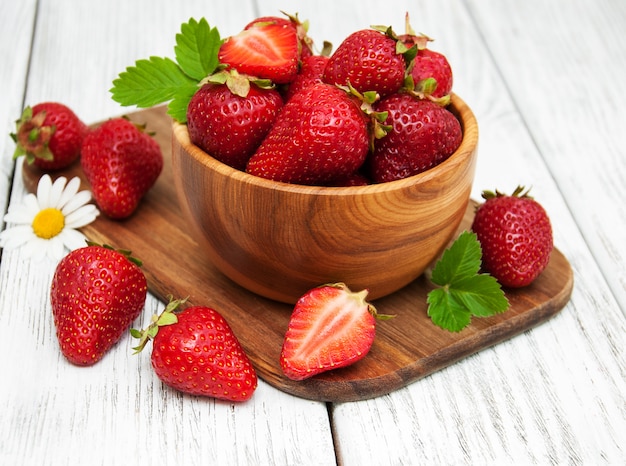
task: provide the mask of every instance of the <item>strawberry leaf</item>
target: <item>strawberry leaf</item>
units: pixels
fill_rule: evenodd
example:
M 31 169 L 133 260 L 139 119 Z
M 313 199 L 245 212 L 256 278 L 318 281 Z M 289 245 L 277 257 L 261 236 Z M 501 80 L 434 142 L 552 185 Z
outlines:
M 176 44 L 174 48 L 177 61 L 154 56 L 136 61 L 135 65 L 127 67 L 113 82 L 113 86 L 110 90 L 113 100 L 124 106 L 134 105 L 141 108 L 147 108 L 170 101 L 167 112 L 173 119 L 181 123 L 186 123 L 186 114 L 188 103 L 202 81 L 219 67 L 218 53 L 222 42 L 218 30 L 210 27 L 204 18 L 199 21 L 192 19 L 182 25 L 180 33 L 176 35 Z
M 218 56 L 219 49 L 222 42 L 217 28 L 211 28 L 204 17 L 199 22 L 191 18 L 188 23 L 184 23 L 181 27 L 181 32 L 175 36 L 177 45 L 174 48 L 177 61 L 182 70 L 189 76 L 199 82 L 206 77 L 214 72 L 219 63 Z
M 139 107 L 146 108 L 169 101 L 182 93 L 186 94 L 191 89 L 197 89 L 197 82 L 185 74 L 175 62 L 168 58 L 153 57 L 136 61 L 135 66 L 128 67 L 113 82 L 113 87 L 110 91 L 114 100 L 125 106 L 135 105 Z
M 509 303 L 496 279 L 490 275 L 479 273 L 482 255 L 482 250 L 475 234 L 464 231 L 444 253 L 436 265 L 432 273 L 431 281 L 440 287 L 432 290 L 427 297 L 428 309 L 427 313 L 435 324 L 444 329 L 454 332 L 460 331 L 469 325 L 472 316 L 485 317 L 503 312 L 509 307 Z

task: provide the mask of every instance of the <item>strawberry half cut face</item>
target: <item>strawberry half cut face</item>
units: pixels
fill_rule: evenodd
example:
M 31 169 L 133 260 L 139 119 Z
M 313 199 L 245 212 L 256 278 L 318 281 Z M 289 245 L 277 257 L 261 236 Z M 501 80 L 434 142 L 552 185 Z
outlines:
M 270 80 L 278 84 L 284 84 L 292 81 L 297 73 L 298 69 L 298 38 L 295 30 L 292 26 L 270 23 L 260 23 L 226 39 L 222 45 L 218 56 L 221 63 L 231 66 L 241 73 Z

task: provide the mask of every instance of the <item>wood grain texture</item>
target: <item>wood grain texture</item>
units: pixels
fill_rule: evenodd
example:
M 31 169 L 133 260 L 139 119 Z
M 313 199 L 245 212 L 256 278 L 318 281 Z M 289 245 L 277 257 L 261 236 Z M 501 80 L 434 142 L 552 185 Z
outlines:
M 169 295 L 188 298 L 188 305 L 208 305 L 214 307 L 227 319 L 262 378 L 273 386 L 291 394 L 318 401 L 355 401 L 379 396 L 400 388 L 472 354 L 535 326 L 556 314 L 568 302 L 573 286 L 573 275 L 568 261 L 558 250 L 554 251 L 547 269 L 529 288 L 506 291 L 511 306 L 507 312 L 495 317 L 474 320 L 468 328 L 457 334 L 437 328 L 427 316 L 426 295 L 433 288 L 423 275 L 395 293 L 373 302 L 381 313 L 397 315 L 394 319 L 378 324 L 376 340 L 368 356 L 353 366 L 319 375 L 305 381 L 291 381 L 283 375 L 278 362 L 284 334 L 293 306 L 263 298 L 242 288 L 227 278 L 214 266 L 191 234 L 192 229 L 181 214 L 173 186 L 170 119 L 161 107 L 129 114 L 131 119 L 148 125 L 148 130 L 154 131 L 164 153 L 165 165 L 160 178 L 132 217 L 122 222 L 101 217 L 83 230 L 90 240 L 132 250 L 134 255 L 142 260 L 150 291 L 165 301 Z M 25 164 L 24 183 L 31 190 L 35 189 L 40 171 Z M 473 202 L 465 208 L 465 214 L 457 232 L 469 228 L 475 210 Z M 85 178 L 77 163 L 70 171 L 56 174 Z

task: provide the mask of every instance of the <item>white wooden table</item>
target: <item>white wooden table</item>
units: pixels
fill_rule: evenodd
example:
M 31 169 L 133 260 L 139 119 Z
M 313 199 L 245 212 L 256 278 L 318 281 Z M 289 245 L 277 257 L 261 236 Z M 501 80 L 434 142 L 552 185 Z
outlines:
M 0 214 L 25 195 L 20 166 L 10 159 L 15 146 L 8 135 L 25 105 L 53 99 L 67 104 L 89 124 L 127 111 L 111 100 L 108 90 L 117 74 L 136 60 L 153 55 L 173 57 L 174 37 L 183 22 L 204 17 L 224 35 L 237 32 L 250 18 L 286 10 L 311 21 L 310 34 L 319 43 L 326 39 L 338 45 L 349 32 L 379 23 L 403 30 L 405 10 L 410 12 L 414 28 L 435 38 L 432 48 L 446 53 L 455 70 L 455 91 L 473 108 L 480 125 L 479 161 L 473 195 L 478 200 L 481 189 L 511 189 L 518 184 L 530 185 L 552 218 L 556 244 L 574 267 L 575 287 L 569 304 L 549 322 L 387 395 L 367 401 L 328 405 L 287 395 L 262 382 L 250 402 L 235 405 L 208 399 L 196 399 L 164 389 L 150 370 L 147 355 L 131 357 L 131 338 L 126 338 L 94 368 L 76 368 L 65 362 L 58 350 L 47 294 L 55 264 L 27 262 L 18 250 L 2 250 L 0 269 L 0 461 L 1 465 L 230 464 L 326 465 L 471 464 L 620 464 L 626 463 L 626 209 L 624 201 L 626 176 L 626 91 L 626 3 L 620 0 L 575 1 L 507 0 L 319 1 L 244 0 L 233 2 L 142 0 L 1 0 L 0 7 L 0 141 Z M 148 297 L 144 319 L 160 305 L 154 297 Z

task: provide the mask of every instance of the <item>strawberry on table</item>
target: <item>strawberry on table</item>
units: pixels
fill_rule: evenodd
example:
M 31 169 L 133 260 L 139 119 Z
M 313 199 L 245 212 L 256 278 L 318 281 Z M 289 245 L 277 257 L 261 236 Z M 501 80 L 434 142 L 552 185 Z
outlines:
M 241 73 L 260 78 L 268 79 L 277 84 L 283 84 L 291 82 L 298 72 L 299 52 L 299 39 L 295 28 L 290 24 L 281 24 L 274 22 L 259 22 L 251 25 L 237 34 L 226 38 L 219 51 L 218 56 L 220 63 L 228 65 Z
M 366 301 L 368 291 L 353 292 L 343 283 L 335 283 L 314 288 L 303 295 L 297 302 L 292 313 L 284 339 L 280 360 L 281 367 L 286 376 L 294 380 L 302 380 L 326 371 L 351 365 L 365 357 L 369 352 L 375 338 L 377 319 L 388 319 L 393 316 L 378 314 L 375 307 Z
M 93 195 L 100 209 L 109 217 L 115 219 L 123 219 L 133 214 L 146 192 L 153 186 L 161 172 L 163 165 L 163 157 L 158 143 L 148 134 L 144 132 L 144 126 L 135 124 L 122 116 L 108 120 L 88 134 L 83 143 L 82 149 L 81 166 L 92 188 Z
M 462 131 L 460 123 L 448 109 L 428 99 L 422 99 L 405 92 L 400 92 L 387 97 L 376 103 L 374 108 L 381 113 L 388 112 L 384 124 L 391 127 L 386 136 L 376 141 L 374 150 L 368 160 L 369 173 L 373 181 L 377 183 L 392 181 L 414 175 L 433 167 L 448 158 L 460 145 L 462 138 Z
M 141 340 L 135 349 L 138 353 L 144 348 L 148 340 L 153 339 L 151 363 L 158 378 L 168 386 L 185 393 L 233 401 L 246 401 L 252 396 L 257 386 L 258 380 L 255 370 L 229 325 L 222 315 L 215 310 L 205 306 L 191 306 L 181 311 L 180 307 L 184 301 L 172 299 L 160 316 L 154 316 L 150 325 L 143 331 L 131 329 L 132 335 Z
M 202 86 L 190 100 L 187 110 L 187 123 L 190 139 L 193 143 L 218 160 L 237 169 L 244 170 L 249 159 L 256 150 L 270 129 L 283 105 L 283 99 L 274 88 L 264 88 L 254 83 L 250 83 L 250 79 L 235 72 L 223 73 L 225 80 L 223 84 L 210 82 Z
M 545 209 L 529 195 L 523 186 L 518 186 L 511 196 L 499 192 L 483 191 L 482 196 L 486 201 L 478 206 L 471 229 L 477 236 L 482 248 L 482 267 L 499 281 L 503 286 L 515 288 L 530 285 L 547 266 L 553 246 L 553 240 L 551 224 Z
M 384 32 L 374 29 L 366 29 L 357 31 L 349 35 L 339 46 L 331 56 L 323 75 L 323 81 L 330 84 L 346 85 L 350 84 L 359 92 L 375 91 L 382 97 L 398 91 L 403 84 L 407 65 L 411 59 L 411 54 L 403 48 L 397 49 L 398 39 L 390 28 Z
M 58 265 L 53 276 L 50 295 L 56 333 L 63 355 L 73 364 L 84 366 L 95 364 L 110 350 L 139 314 L 144 306 L 147 292 L 147 282 L 137 260 L 132 258 L 129 252 L 98 245 L 91 244 L 85 247 L 70 252 Z
M 364 162 L 369 146 L 368 119 L 356 101 L 345 91 L 335 86 L 323 83 L 318 83 L 304 89 L 286 103 L 270 131 L 248 163 L 246 170 L 250 174 L 282 182 L 314 185 L 327 183 L 355 172 Z
M 44 102 L 31 107 L 26 107 L 17 123 L 16 133 L 10 134 L 17 145 L 13 157 L 15 158 L 25 155 L 28 163 L 32 163 L 43 170 L 56 170 L 64 168 L 73 163 L 80 155 L 81 146 L 84 138 L 88 132 L 88 128 L 68 106 L 57 102 Z

